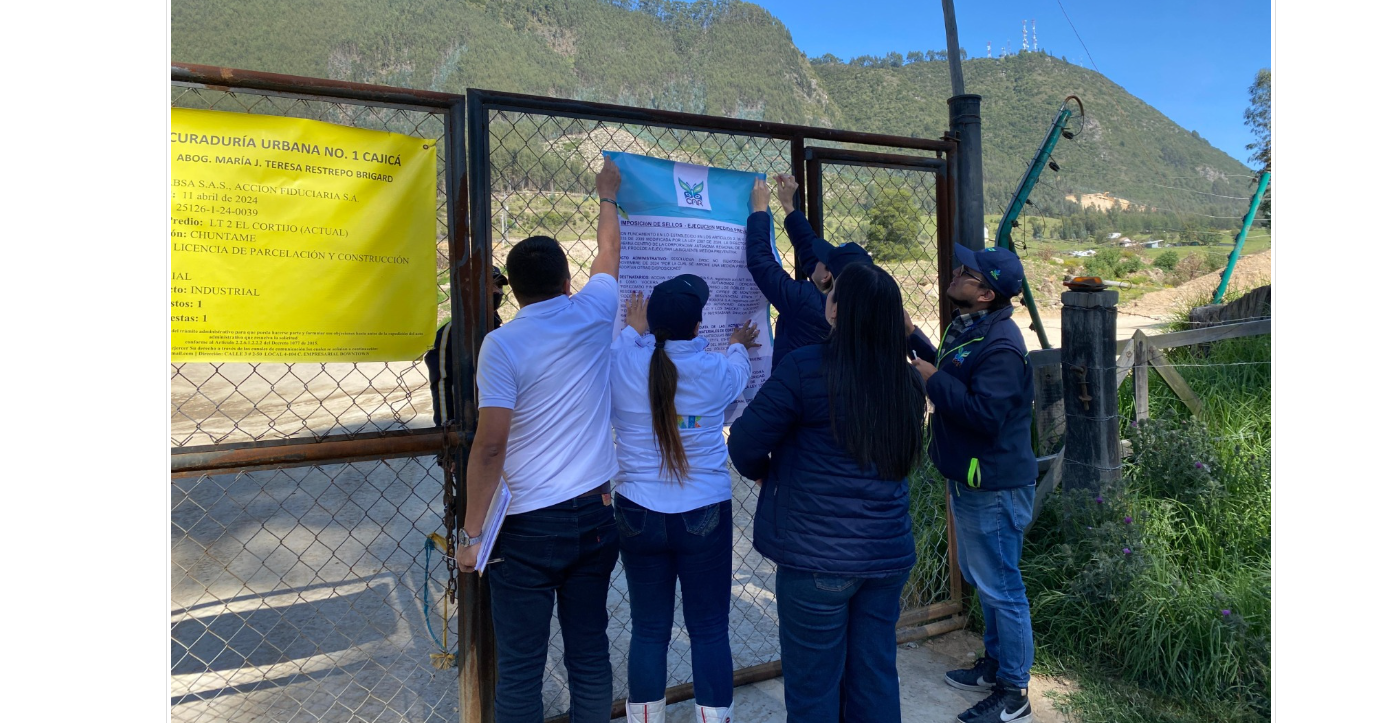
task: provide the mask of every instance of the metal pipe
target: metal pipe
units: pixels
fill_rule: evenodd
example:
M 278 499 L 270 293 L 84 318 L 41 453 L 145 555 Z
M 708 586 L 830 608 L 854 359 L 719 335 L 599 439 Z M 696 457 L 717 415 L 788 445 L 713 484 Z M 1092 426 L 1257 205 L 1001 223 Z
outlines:
M 365 459 L 386 459 L 427 455 L 440 452 L 448 438 L 453 443 L 459 443 L 459 434 L 434 428 L 430 429 L 395 431 L 372 437 L 343 435 L 328 437 L 289 440 L 259 441 L 228 445 L 213 445 L 177 448 L 171 452 L 171 477 L 178 478 L 208 474 L 232 473 L 252 469 L 276 469 L 330 463 L 342 463 Z
M 1220 283 L 1214 294 L 1212 304 L 1220 304 L 1228 286 L 1233 271 L 1242 253 L 1242 249 L 1249 230 L 1269 182 L 1270 172 L 1266 171 L 1261 174 L 1256 191 L 1252 198 L 1250 207 L 1243 221 L 1243 226 L 1235 240 L 1235 244 L 1227 265 L 1222 274 Z
M 838 163 L 842 165 L 851 165 L 879 167 L 926 171 L 941 171 L 945 165 L 945 160 L 940 158 L 915 156 L 878 152 L 838 149 L 823 147 L 810 147 L 805 152 L 805 158 Z
M 956 166 L 956 241 L 973 250 L 982 250 L 984 246 L 983 180 L 982 167 L 982 144 L 980 111 L 981 95 L 956 95 L 948 100 L 950 115 L 950 128 L 952 136 L 959 142 L 955 160 Z
M 923 139 L 885 134 L 847 131 L 816 127 L 640 108 L 618 105 L 476 89 L 469 89 L 467 95 L 478 94 L 483 104 L 491 109 L 593 120 L 647 125 L 686 130 L 769 137 L 786 140 L 802 137 L 806 140 L 820 140 L 849 143 L 890 146 L 932 151 L 952 149 L 953 143 L 938 139 Z
M 443 109 L 448 108 L 462 97 L 458 94 L 367 84 L 197 64 L 171 63 L 171 77 L 173 81 L 192 83 L 218 88 L 241 88 L 290 93 L 303 93 L 377 103 L 420 106 Z

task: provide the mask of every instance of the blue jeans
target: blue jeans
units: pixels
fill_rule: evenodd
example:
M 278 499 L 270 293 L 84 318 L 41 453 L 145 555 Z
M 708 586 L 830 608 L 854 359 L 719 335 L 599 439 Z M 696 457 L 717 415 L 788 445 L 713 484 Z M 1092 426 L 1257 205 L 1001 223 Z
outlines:
M 1033 638 L 1027 597 L 1019 566 L 1025 529 L 1031 519 L 1035 490 L 1033 486 L 1001 490 L 986 490 L 971 488 L 961 482 L 952 482 L 951 502 L 956 535 L 959 567 L 966 582 L 977 589 L 985 624 L 984 640 L 986 655 L 999 663 L 998 678 L 1008 684 L 1021 688 L 1027 687 L 1033 659 Z
M 841 720 L 852 722 L 898 723 L 901 719 L 899 688 L 896 665 L 896 644 L 895 625 L 900 613 L 900 594 L 909 576 L 909 571 L 886 577 L 851 577 L 794 570 L 781 566 L 777 569 L 776 588 L 787 721 L 803 723 L 834 723 Z
M 671 515 L 654 511 L 616 494 L 616 518 L 620 536 L 620 554 L 628 586 L 632 627 L 628 660 L 629 700 L 635 704 L 663 700 L 667 675 L 667 654 L 673 626 L 676 581 L 682 585 L 682 606 L 692 654 L 695 704 L 710 707 L 730 707 L 733 699 L 733 663 L 728 633 L 731 598 L 733 533 L 730 500 Z
M 607 598 L 610 577 L 618 558 L 617 528 L 610 509 L 598 494 L 507 517 L 493 555 L 501 560 L 487 566 L 496 644 L 498 678 L 495 693 L 496 723 L 541 723 L 544 719 L 542 685 L 549 646 L 550 626 L 555 600 L 564 647 L 564 659 L 571 699 L 570 720 L 579 723 L 609 722 L 613 691 L 609 652 Z

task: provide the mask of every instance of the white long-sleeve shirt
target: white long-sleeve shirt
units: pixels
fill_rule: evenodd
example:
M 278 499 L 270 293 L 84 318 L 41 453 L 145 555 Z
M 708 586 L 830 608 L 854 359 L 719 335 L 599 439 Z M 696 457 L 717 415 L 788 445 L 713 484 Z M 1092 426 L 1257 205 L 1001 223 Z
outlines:
M 617 459 L 620 467 L 615 492 L 649 509 L 665 513 L 684 512 L 731 499 L 731 484 L 727 464 L 727 452 L 722 433 L 725 409 L 740 396 L 750 378 L 751 366 L 746 347 L 732 343 L 724 354 L 706 352 L 707 339 L 668 340 L 664 349 L 679 371 L 675 407 L 679 420 L 679 433 L 689 465 L 689 472 L 681 484 L 661 471 L 661 456 L 653 431 L 649 392 L 649 370 L 656 339 L 651 335 L 641 336 L 627 325 L 612 344 L 611 385 L 611 421 L 615 430 Z

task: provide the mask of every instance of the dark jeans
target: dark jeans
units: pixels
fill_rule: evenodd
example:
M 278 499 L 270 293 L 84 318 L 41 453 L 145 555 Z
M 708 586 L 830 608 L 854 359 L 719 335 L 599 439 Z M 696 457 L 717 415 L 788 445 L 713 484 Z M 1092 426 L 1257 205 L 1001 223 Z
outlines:
M 691 647 L 696 705 L 730 708 L 733 698 L 733 665 L 728 633 L 732 578 L 732 524 L 730 500 L 686 512 L 669 514 L 652 511 L 616 494 L 616 517 L 620 535 L 620 553 L 629 591 L 632 628 L 628 660 L 629 700 L 635 704 L 663 700 L 667 675 L 667 653 L 674 624 L 675 581 L 681 583 L 684 619 Z
M 777 567 L 776 588 L 787 721 L 803 723 L 833 723 L 837 721 L 895 723 L 901 720 L 899 685 L 897 674 L 895 625 L 900 613 L 900 594 L 909 576 L 909 571 L 886 577 L 870 578 L 808 572 Z
M 571 698 L 570 720 L 576 723 L 603 723 L 609 721 L 613 692 L 607 625 L 607 598 L 610 576 L 618 557 L 616 526 L 610 509 L 598 494 L 507 517 L 493 555 L 502 560 L 487 566 L 498 662 L 495 706 L 497 723 L 541 723 L 544 718 L 542 684 L 547 658 L 551 619 L 555 597 Z

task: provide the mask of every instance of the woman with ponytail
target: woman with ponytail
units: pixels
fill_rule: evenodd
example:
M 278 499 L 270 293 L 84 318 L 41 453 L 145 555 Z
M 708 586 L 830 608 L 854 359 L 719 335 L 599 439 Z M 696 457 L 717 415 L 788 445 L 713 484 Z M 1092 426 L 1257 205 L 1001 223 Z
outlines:
M 920 375 L 905 359 L 906 335 L 901 295 L 895 280 L 884 270 L 866 263 L 847 266 L 836 278 L 824 311 L 832 330 L 826 343 L 791 350 L 730 430 L 729 451 L 736 471 L 762 485 L 755 520 L 755 548 L 777 565 L 776 592 L 787 721 L 803 723 L 865 722 L 896 723 L 901 720 L 895 632 L 901 591 L 916 560 L 909 506 L 909 476 L 921 458 L 926 406 Z
M 745 390 L 752 372 L 747 350 L 754 347 L 757 328 L 751 322 L 733 331 L 723 354 L 706 353 L 707 339 L 697 336 L 709 291 L 701 277 L 685 274 L 656 285 L 647 303 L 637 292 L 626 302 L 626 326 L 612 345 L 612 416 L 620 468 L 614 492 L 622 561 L 629 591 L 632 626 L 628 664 L 627 722 L 664 723 L 667 654 L 673 623 L 675 584 L 681 584 L 684 616 L 692 653 L 697 723 L 729 723 L 733 694 L 731 653 L 728 634 L 732 564 L 731 484 L 723 438 L 724 411 Z

